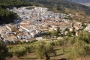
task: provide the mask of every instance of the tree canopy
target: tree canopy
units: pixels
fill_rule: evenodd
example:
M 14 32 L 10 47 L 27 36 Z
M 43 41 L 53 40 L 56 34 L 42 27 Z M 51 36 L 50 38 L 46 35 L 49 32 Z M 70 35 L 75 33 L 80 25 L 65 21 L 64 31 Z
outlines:
M 7 57 L 13 56 L 8 52 L 8 49 L 5 44 L 1 41 L 0 42 L 0 58 L 1 60 L 5 60 L 6 58 Z
M 10 8 L 10 9 L 14 7 L 18 7 L 16 8 L 23 6 L 29 6 L 27 5 L 31 6 L 34 5 L 29 2 L 25 2 L 21 0 L 0 0 L 0 24 L 3 24 L 4 22 L 4 24 L 13 22 L 16 18 L 17 20 L 18 15 L 17 17 L 17 14 L 8 10 L 6 10 L 6 8 Z

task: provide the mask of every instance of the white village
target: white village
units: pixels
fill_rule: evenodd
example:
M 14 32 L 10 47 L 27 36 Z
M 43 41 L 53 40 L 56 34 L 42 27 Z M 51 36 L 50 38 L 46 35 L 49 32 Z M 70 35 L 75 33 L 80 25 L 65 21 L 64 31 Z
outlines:
M 33 6 L 30 6 L 26 7 L 22 7 L 18 8 L 14 7 L 13 9 L 7 9 L 16 13 L 17 13 L 18 17 L 19 16 L 17 20 L 14 20 L 14 23 L 8 24 L 4 24 L 0 26 L 0 32 L 1 38 L 4 42 L 8 43 L 6 42 L 10 41 L 14 43 L 18 41 L 24 42 L 22 41 L 26 42 L 34 40 L 38 40 L 42 39 L 43 40 L 42 36 L 47 32 L 49 31 L 52 32 L 56 30 L 57 30 L 58 27 L 61 32 L 61 34 L 65 34 L 66 36 L 67 32 L 68 31 L 64 31 L 68 28 L 70 31 L 73 31 L 73 28 L 75 28 L 75 35 L 78 36 L 78 30 L 81 29 L 82 29 L 82 23 L 74 21 L 72 22 L 71 20 L 67 19 L 65 19 L 65 17 L 70 16 L 70 17 L 74 17 L 74 15 L 70 14 L 66 15 L 68 14 L 59 13 L 55 13 L 51 11 L 48 10 L 48 8 L 37 7 Z M 88 24 L 88 25 L 85 29 L 86 31 L 90 31 L 89 26 L 90 28 L 90 24 Z

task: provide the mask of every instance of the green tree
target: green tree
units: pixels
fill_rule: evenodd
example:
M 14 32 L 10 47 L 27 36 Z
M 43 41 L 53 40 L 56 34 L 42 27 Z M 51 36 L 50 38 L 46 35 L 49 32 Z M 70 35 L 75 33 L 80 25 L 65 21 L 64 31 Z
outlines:
M 68 60 L 74 60 L 78 58 L 80 58 L 82 60 L 82 58 L 86 56 L 87 54 L 86 50 L 87 52 L 86 48 L 88 47 L 86 47 L 87 45 L 84 41 L 78 40 L 77 40 L 73 47 L 72 51 L 71 52 L 68 56 Z
M 78 40 L 81 40 L 89 44 L 90 44 L 90 33 L 86 31 L 81 31 L 78 37 L 77 36 Z
M 36 44 L 36 53 L 39 58 L 41 58 L 45 57 L 46 60 L 50 59 L 50 54 L 52 53 L 56 55 L 55 51 L 53 47 L 50 43 L 40 42 Z
M 12 54 L 8 52 L 8 48 L 6 46 L 3 42 L 4 41 L 0 41 L 0 60 L 5 60 L 7 56 L 8 57 L 12 57 Z
M 15 46 L 11 48 L 10 47 L 9 52 L 11 52 L 13 55 L 14 56 L 20 57 L 26 55 L 27 51 L 28 51 L 25 46 Z

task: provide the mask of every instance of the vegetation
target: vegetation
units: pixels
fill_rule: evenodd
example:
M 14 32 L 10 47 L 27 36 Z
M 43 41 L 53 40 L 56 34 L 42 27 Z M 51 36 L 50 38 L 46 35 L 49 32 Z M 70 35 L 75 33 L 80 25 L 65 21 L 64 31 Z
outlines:
M 17 47 L 14 47 L 9 51 L 14 54 L 12 55 L 15 56 L 20 57 L 25 55 L 27 50 L 26 49 L 25 47 L 19 46 L 21 47 L 15 46 Z M 17 50 L 17 48 L 18 48 L 18 49 Z
M 16 14 L 16 13 L 11 12 L 1 8 L 0 11 L 0 24 L 5 23 L 7 23 L 14 22 L 12 21 L 18 17 Z
M 49 43 L 47 43 L 43 41 L 39 41 L 39 42 L 32 43 L 30 44 L 16 45 L 15 47 L 11 46 L 8 46 L 9 50 L 9 52 L 13 54 L 13 56 L 21 57 L 29 53 L 34 53 L 35 52 L 40 59 L 43 58 L 47 59 L 46 60 L 50 59 L 50 55 L 53 53 L 55 55 L 56 55 L 55 51 L 53 47 L 54 46 Z
M 14 20 L 18 18 L 17 14 L 8 10 L 6 10 L 6 8 L 10 8 L 10 9 L 14 7 L 18 7 L 16 8 L 23 6 L 29 6 L 27 5 L 32 6 L 33 4 L 26 2 L 25 2 L 21 0 L 0 0 L 0 24 L 10 23 L 14 21 Z
M 30 3 L 20 0 L 1 0 L 0 3 L 0 7 L 5 9 L 8 8 L 18 7 L 25 6 L 32 5 L 32 3 Z
M 59 40 L 55 40 L 51 41 L 53 40 L 47 41 L 39 41 L 33 42 L 25 43 L 14 45 L 8 45 L 7 48 L 8 48 L 10 53 L 12 53 L 13 57 L 14 56 L 20 57 L 19 58 L 24 56 L 25 55 L 34 53 L 35 54 L 34 58 L 33 56 L 29 56 L 29 58 L 45 59 L 47 60 L 51 58 L 49 57 L 55 56 L 59 56 L 64 55 L 68 57 L 64 57 L 68 60 L 76 60 L 78 58 L 82 59 L 81 60 L 88 55 L 90 55 L 90 42 L 89 44 L 90 40 L 90 36 L 89 38 L 90 34 L 89 33 L 85 31 L 80 31 L 82 32 L 78 35 L 80 36 L 68 36 L 62 37 L 64 38 Z
M 49 55 L 53 53 L 55 55 L 56 55 L 55 51 L 53 47 L 54 46 L 49 43 L 47 43 L 40 41 L 42 42 L 39 42 L 36 46 L 36 54 L 37 54 L 39 58 L 41 58 L 45 57 L 46 60 L 50 59 L 50 56 Z
M 75 37 L 74 36 L 73 42 L 74 40 L 73 47 L 70 54 L 68 56 L 68 60 L 74 60 L 78 58 L 80 58 L 82 60 L 85 56 L 90 55 L 87 53 L 90 53 L 89 50 L 90 50 L 89 47 L 90 49 L 89 45 L 90 43 L 89 42 L 90 40 L 89 39 L 90 37 L 87 36 L 90 36 L 89 33 L 90 35 L 90 33 L 83 31 L 82 31 L 79 36 Z
M 11 57 L 12 55 L 12 54 L 8 52 L 8 49 L 5 44 L 1 41 L 0 42 L 0 58 L 1 60 L 5 60 L 7 56 L 8 57 Z

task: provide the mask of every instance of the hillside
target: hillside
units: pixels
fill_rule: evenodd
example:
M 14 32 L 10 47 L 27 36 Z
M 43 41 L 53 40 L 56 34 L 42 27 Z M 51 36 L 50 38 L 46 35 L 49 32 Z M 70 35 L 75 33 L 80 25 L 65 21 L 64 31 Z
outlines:
M 79 3 L 83 5 L 88 6 L 90 7 L 90 2 L 88 3 Z
M 88 18 L 89 20 L 88 16 L 90 15 L 90 8 L 84 5 L 79 4 L 72 2 L 71 2 L 64 0 L 25 0 L 23 1 L 31 2 L 37 6 L 49 7 L 48 8 L 50 9 L 48 10 L 53 10 L 55 12 L 59 12 L 69 14 L 67 13 L 71 13 L 77 16 L 78 17 L 74 19 L 81 21 L 85 21 L 88 20 L 89 22 Z M 86 20 L 86 18 L 87 18 L 87 19 Z
M 50 11 L 56 12 L 69 14 L 70 13 L 74 14 L 76 17 L 73 19 L 80 21 L 89 21 L 90 23 L 89 19 L 90 13 L 90 8 L 86 6 L 72 2 L 71 2 L 64 0 L 0 0 L 0 21 L 1 25 L 3 23 L 8 23 L 12 22 L 16 17 L 16 13 L 15 15 L 12 11 L 11 14 L 8 10 L 8 14 L 6 8 L 18 7 L 25 6 L 38 6 L 45 7 L 49 8 Z M 12 18 L 10 17 L 13 16 Z M 3 10 L 3 14 L 2 12 Z
M 86 3 L 90 2 L 90 0 L 69 0 L 67 1 L 77 2 L 82 3 Z
M 69 0 L 67 1 L 79 3 L 86 6 L 90 6 L 90 0 Z
M 54 11 L 68 12 L 64 10 L 66 10 L 66 8 L 70 10 L 74 10 L 75 11 L 76 9 L 76 12 L 83 11 L 87 14 L 89 14 L 90 13 L 89 9 L 90 11 L 90 8 L 83 5 L 78 4 L 64 0 L 33 0 L 35 1 L 31 0 L 23 0 L 25 1 L 29 2 L 27 1 L 32 2 L 38 5 L 39 3 L 39 5 L 43 4 L 41 5 L 46 6 L 52 9 L 52 8 L 56 10 Z

